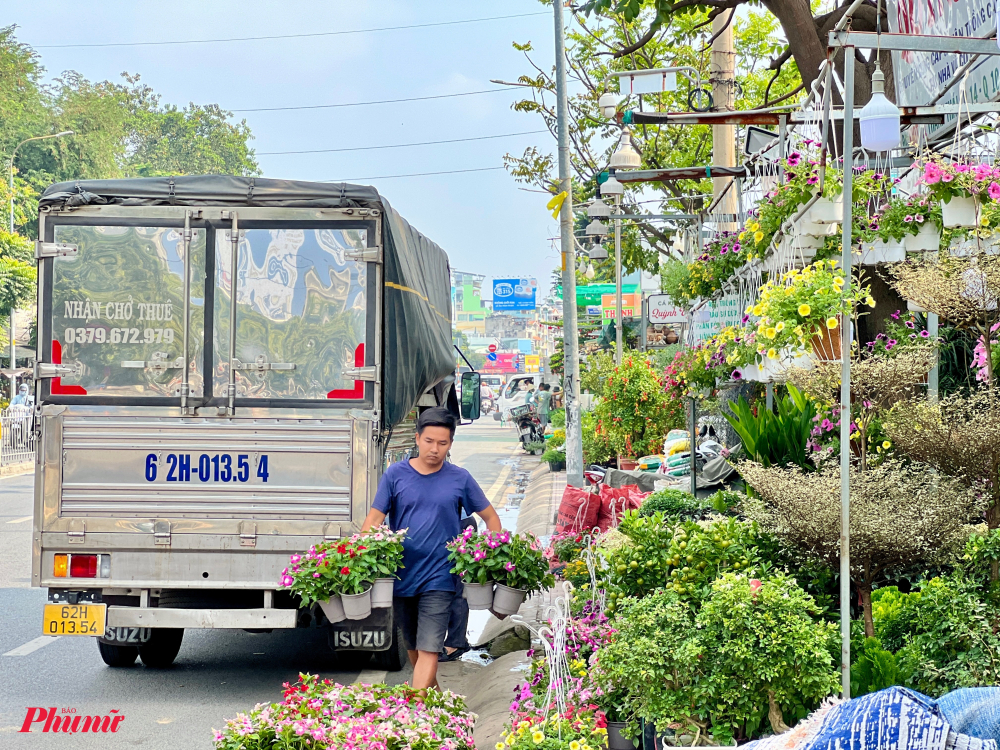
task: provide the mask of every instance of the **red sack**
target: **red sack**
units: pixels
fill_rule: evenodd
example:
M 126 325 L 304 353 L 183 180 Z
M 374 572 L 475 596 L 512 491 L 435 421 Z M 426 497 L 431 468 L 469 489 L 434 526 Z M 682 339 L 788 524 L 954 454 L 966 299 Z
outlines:
M 614 488 L 607 485 L 601 485 L 601 508 L 597 521 L 597 525 L 601 531 L 605 531 L 618 525 L 623 514 L 627 511 L 639 508 L 646 497 L 650 494 L 639 491 L 637 486 L 631 485 L 618 488 Z
M 601 497 L 584 488 L 579 488 L 567 485 L 564 491 L 557 516 L 556 527 L 556 532 L 577 531 L 589 531 L 597 524 L 599 513 L 601 509 Z

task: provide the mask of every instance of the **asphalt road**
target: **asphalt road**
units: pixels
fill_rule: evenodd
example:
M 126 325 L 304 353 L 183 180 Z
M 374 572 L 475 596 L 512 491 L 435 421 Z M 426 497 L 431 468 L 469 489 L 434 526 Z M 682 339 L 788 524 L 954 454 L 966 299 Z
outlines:
M 339 664 L 326 644 L 325 632 L 315 629 L 253 634 L 240 631 L 188 630 L 173 668 L 155 671 L 138 664 L 125 670 L 105 667 L 93 638 L 42 638 L 40 630 L 44 590 L 30 588 L 30 546 L 33 476 L 0 479 L 0 748 L 96 748 L 133 747 L 170 750 L 211 749 L 211 728 L 221 728 L 226 719 L 259 703 L 280 699 L 282 682 L 295 680 L 299 672 L 309 671 L 342 683 L 358 681 L 399 683 L 409 678 L 409 670 L 388 674 Z M 508 520 L 516 516 L 516 508 L 504 508 L 517 472 L 516 433 L 486 417 L 475 425 L 459 428 L 451 459 L 468 469 Z M 75 709 L 80 715 L 102 714 L 116 708 L 125 718 L 116 734 L 64 736 L 36 731 L 19 733 L 29 707 Z

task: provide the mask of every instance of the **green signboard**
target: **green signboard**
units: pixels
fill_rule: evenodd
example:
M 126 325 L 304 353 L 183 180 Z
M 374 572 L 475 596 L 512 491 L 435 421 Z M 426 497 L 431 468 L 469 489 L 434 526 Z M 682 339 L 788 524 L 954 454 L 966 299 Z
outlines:
M 577 306 L 601 305 L 603 295 L 611 294 L 615 294 L 615 284 L 590 284 L 586 285 L 578 285 L 576 288 Z M 638 291 L 638 284 L 634 283 L 630 284 L 623 283 L 622 288 L 623 294 L 630 294 Z M 562 296 L 562 288 L 560 286 L 556 288 L 556 294 L 561 300 Z

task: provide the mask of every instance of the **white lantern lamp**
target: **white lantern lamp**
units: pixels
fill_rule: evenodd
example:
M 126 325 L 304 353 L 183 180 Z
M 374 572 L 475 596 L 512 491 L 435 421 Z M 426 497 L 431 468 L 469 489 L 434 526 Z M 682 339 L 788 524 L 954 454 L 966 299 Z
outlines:
M 888 151 L 900 147 L 900 109 L 884 95 L 884 75 L 877 60 L 872 82 L 872 95 L 870 100 L 861 111 L 859 115 L 862 147 L 869 151 Z
M 590 262 L 584 275 L 589 281 L 595 278 L 596 274 L 594 267 L 592 262 Z
M 587 236 L 593 236 L 598 237 L 608 235 L 608 227 L 597 219 L 593 219 L 587 226 L 585 231 Z
M 612 175 L 605 182 L 600 185 L 600 191 L 602 196 L 622 196 L 624 191 L 623 184 Z
M 587 212 L 589 218 L 600 218 L 609 217 L 611 213 L 610 207 L 599 198 L 597 198 L 589 205 Z
M 637 168 L 641 166 L 641 156 L 632 145 L 631 140 L 631 133 L 629 128 L 625 127 L 622 132 L 618 147 L 612 155 L 609 164 L 610 169 L 629 168 Z
M 606 260 L 609 256 L 607 250 L 598 242 L 592 246 L 588 254 L 589 259 L 592 261 Z

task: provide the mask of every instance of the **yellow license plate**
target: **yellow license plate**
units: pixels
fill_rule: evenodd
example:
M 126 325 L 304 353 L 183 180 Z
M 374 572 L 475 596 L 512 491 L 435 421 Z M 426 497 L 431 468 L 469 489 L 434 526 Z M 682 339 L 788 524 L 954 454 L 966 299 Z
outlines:
M 63 636 L 101 636 L 105 634 L 106 614 L 106 604 L 83 603 L 75 605 L 65 604 L 48 604 L 44 605 L 43 622 L 43 631 L 44 635 Z

